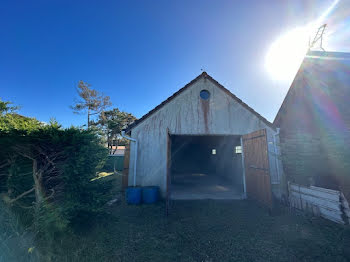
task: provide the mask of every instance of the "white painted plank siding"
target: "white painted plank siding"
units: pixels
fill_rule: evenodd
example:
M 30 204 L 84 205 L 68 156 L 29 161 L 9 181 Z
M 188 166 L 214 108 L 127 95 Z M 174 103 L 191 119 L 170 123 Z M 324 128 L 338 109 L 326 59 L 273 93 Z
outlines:
M 316 216 L 320 216 L 326 219 L 342 224 L 349 223 L 350 213 L 350 209 L 348 203 L 340 191 L 311 186 L 311 187 L 302 186 L 297 184 L 292 183 L 288 183 L 289 195 L 289 199 L 291 207 L 306 211 L 311 213 Z

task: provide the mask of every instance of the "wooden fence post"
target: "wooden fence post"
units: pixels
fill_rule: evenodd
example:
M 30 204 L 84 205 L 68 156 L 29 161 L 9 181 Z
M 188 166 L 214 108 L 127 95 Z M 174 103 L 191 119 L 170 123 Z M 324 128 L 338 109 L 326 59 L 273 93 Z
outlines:
M 123 173 L 122 180 L 122 190 L 125 190 L 126 187 L 128 187 L 129 168 L 130 150 L 130 144 L 127 144 L 125 149 L 124 160 L 123 170 L 122 175 Z

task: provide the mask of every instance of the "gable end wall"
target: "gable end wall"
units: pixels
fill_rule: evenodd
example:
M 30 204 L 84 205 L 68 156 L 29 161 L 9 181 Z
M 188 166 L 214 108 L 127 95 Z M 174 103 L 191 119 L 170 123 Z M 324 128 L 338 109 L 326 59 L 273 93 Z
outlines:
M 167 150 L 167 129 L 171 134 L 184 135 L 243 135 L 257 130 L 267 128 L 268 142 L 273 142 L 273 135 L 275 131 L 258 117 L 243 106 L 226 93 L 211 81 L 205 78 L 201 78 L 164 106 L 144 120 L 132 129 L 131 134 L 132 138 L 137 139 L 138 143 L 137 176 L 137 185 L 145 186 L 156 185 L 160 187 L 163 196 L 166 190 Z M 129 176 L 129 185 L 133 180 L 133 167 L 135 152 L 135 146 L 131 144 Z M 209 101 L 202 100 L 199 96 L 200 91 L 204 89 L 208 90 L 211 95 Z M 270 160 L 271 176 L 276 176 L 276 169 L 275 160 L 272 156 Z M 274 152 L 273 145 L 269 143 L 269 151 Z

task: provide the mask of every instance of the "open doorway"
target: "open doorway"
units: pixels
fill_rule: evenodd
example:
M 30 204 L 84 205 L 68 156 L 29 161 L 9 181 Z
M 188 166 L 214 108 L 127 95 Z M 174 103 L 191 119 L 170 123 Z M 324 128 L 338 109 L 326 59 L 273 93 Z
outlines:
M 170 135 L 171 142 L 170 145 L 171 156 L 170 173 L 171 182 L 170 189 L 170 195 L 172 199 L 242 199 L 244 195 L 244 181 L 242 159 L 242 152 L 240 136 L 229 135 L 223 136 L 216 135 L 204 136 L 180 135 Z

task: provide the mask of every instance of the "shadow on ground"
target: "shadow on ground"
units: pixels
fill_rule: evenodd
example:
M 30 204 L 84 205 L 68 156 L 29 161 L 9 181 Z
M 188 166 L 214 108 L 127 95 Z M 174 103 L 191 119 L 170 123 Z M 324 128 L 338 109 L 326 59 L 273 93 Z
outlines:
M 350 257 L 350 233 L 349 229 L 321 219 L 314 219 L 299 215 L 290 215 L 286 209 L 278 212 L 271 216 L 268 211 L 252 202 L 248 201 L 230 200 L 223 201 L 213 200 L 195 201 L 174 201 L 170 215 L 166 218 L 164 204 L 136 206 L 128 206 L 123 202 L 111 209 L 109 214 L 100 219 L 98 223 L 91 228 L 88 234 L 83 236 L 82 246 L 77 249 L 75 254 L 82 261 L 347 261 Z
M 165 206 L 163 202 L 153 205 L 130 206 L 125 203 L 122 193 L 119 192 L 119 200 L 112 206 L 107 208 L 107 212 L 75 232 L 69 232 L 56 241 L 54 261 L 163 261 L 304 261 L 350 261 L 350 228 L 321 219 L 308 217 L 298 214 L 291 214 L 288 209 L 282 207 L 276 212 L 270 213 L 255 203 L 247 200 L 215 200 L 173 201 L 169 217 L 165 217 Z

